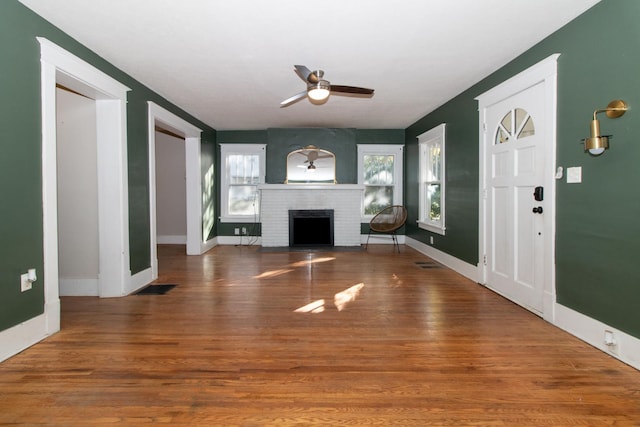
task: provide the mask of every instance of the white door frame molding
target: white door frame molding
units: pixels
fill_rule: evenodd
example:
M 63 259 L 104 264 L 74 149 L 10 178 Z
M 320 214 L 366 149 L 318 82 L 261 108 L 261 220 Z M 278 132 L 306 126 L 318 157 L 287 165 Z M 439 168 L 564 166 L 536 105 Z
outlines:
M 543 318 L 549 321 L 554 320 L 555 296 L 555 182 L 554 173 L 556 161 L 557 88 L 557 60 L 561 54 L 553 54 L 522 72 L 475 98 L 479 103 L 479 208 L 479 276 L 481 283 L 486 284 L 487 276 L 487 267 L 484 262 L 488 240 L 486 225 L 488 210 L 486 194 L 487 189 L 486 174 L 486 148 L 489 143 L 486 139 L 485 124 L 485 117 L 487 108 L 539 83 L 544 83 L 545 109 L 545 168 L 543 182 L 545 190 L 545 197 L 549 202 L 545 207 L 545 213 L 550 219 L 545 226 L 544 232 L 546 236 L 544 252 L 544 273 Z
M 130 275 L 129 260 L 128 195 L 126 120 L 126 103 L 127 93 L 130 89 L 94 67 L 46 39 L 38 37 L 41 48 L 42 129 L 43 201 L 45 307 L 49 302 L 59 305 L 57 232 L 56 125 L 56 82 L 96 100 L 98 172 L 99 248 L 100 271 L 98 288 L 100 297 L 114 297 L 126 295 Z
M 43 271 L 39 276 L 44 282 L 44 313 L 0 333 L 0 362 L 60 330 L 60 310 L 58 256 L 57 181 L 56 130 L 56 82 L 96 101 L 98 166 L 99 250 L 100 276 L 98 282 L 100 297 L 122 296 L 128 292 L 130 274 L 129 250 L 126 118 L 126 99 L 129 88 L 45 38 L 35 37 L 40 45 L 41 80 L 42 160 L 43 236 Z
M 205 247 L 202 234 L 202 196 L 201 159 L 201 130 L 153 102 L 149 101 L 148 106 L 149 169 L 150 209 L 150 241 L 152 277 L 154 281 L 158 276 L 157 242 L 156 197 L 156 170 L 155 141 L 155 127 L 157 122 L 167 125 L 172 129 L 184 134 L 185 138 L 186 192 L 187 238 L 187 255 L 200 255 L 205 251 Z

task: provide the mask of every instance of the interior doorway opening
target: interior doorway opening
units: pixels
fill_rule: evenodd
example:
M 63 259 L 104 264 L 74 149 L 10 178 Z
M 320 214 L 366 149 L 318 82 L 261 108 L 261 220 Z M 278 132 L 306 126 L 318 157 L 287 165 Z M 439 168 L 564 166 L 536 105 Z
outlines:
M 100 294 L 98 278 L 100 274 L 98 207 L 98 177 L 96 101 L 64 86 L 56 84 L 56 147 L 57 191 L 59 292 L 60 296 L 96 296 Z
M 158 129 L 162 130 L 161 136 L 171 132 L 173 138 L 184 139 L 184 178 L 186 229 L 186 248 L 187 254 L 198 255 L 204 252 L 208 247 L 203 225 L 203 203 L 202 198 L 203 178 L 201 154 L 201 130 L 165 109 L 152 102 L 148 102 L 149 168 L 150 232 L 151 280 L 158 279 L 158 257 L 157 253 L 158 237 L 158 192 L 157 183 L 158 167 L 156 135 Z
M 182 132 L 172 129 L 161 122 L 156 121 L 155 126 L 156 179 L 156 217 L 157 223 L 156 236 L 158 244 L 167 244 L 186 245 L 187 241 L 186 194 L 185 138 Z

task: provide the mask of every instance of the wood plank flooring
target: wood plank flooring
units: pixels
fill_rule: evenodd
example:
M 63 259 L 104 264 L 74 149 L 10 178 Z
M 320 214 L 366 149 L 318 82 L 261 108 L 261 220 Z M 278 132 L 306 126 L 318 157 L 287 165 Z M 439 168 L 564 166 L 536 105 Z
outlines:
M 396 254 L 390 246 L 371 246 L 364 252 L 259 252 L 257 247 L 218 246 L 203 256 L 184 256 L 184 246 L 159 247 L 160 282 L 179 285 L 165 295 L 130 296 L 113 300 L 84 297 L 62 298 L 62 331 L 0 364 L 0 425 L 88 425 L 118 423 L 129 425 L 331 426 L 640 426 L 640 373 L 554 327 L 529 312 L 406 247 Z

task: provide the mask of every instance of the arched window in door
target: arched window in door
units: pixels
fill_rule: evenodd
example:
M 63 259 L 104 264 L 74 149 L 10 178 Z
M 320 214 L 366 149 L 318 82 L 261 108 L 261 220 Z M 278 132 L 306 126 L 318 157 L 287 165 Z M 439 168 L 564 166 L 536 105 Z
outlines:
M 521 108 L 516 108 L 511 110 L 503 117 L 498 126 L 493 144 L 499 144 L 511 142 L 513 140 L 521 139 L 535 134 L 535 126 L 531 117 L 527 111 Z

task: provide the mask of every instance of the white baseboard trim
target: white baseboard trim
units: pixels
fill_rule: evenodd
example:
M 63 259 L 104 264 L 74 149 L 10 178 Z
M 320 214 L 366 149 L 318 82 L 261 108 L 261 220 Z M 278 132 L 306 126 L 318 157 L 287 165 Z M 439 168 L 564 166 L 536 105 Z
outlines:
M 217 239 L 217 244 L 222 245 L 230 245 L 253 246 L 257 246 L 261 245 L 261 236 L 217 236 L 216 241 Z
M 550 303 L 553 307 L 553 313 L 548 319 L 545 315 L 545 320 L 592 346 L 633 367 L 640 370 L 640 339 L 630 335 L 590 317 L 556 303 Z M 476 282 L 480 283 L 480 269 L 414 239 L 407 237 L 407 245 L 443 264 L 455 271 Z M 605 330 L 613 334 L 615 345 L 609 346 L 604 343 Z M 552 300 L 554 296 L 546 296 L 548 301 Z M 497 292 L 488 287 L 493 292 Z
M 17 354 L 47 337 L 47 324 L 46 315 L 42 314 L 1 332 L 0 333 L 0 362 L 1 362 Z
M 156 239 L 158 245 L 159 244 L 183 244 L 183 245 L 187 243 L 187 236 L 185 235 L 158 235 Z
M 625 333 L 603 323 L 562 305 L 556 303 L 555 308 L 555 319 L 553 324 L 587 343 L 636 369 L 640 370 L 640 339 Z M 615 341 L 615 345 L 607 346 L 604 341 L 605 335 L 605 331 L 610 331 L 613 335 Z
M 77 278 L 72 279 L 66 278 L 59 278 L 59 296 L 99 296 L 99 287 L 98 278 L 85 279 Z
M 369 244 L 394 244 L 392 236 L 388 235 L 372 234 L 368 241 Z M 398 244 L 405 244 L 406 240 L 404 235 L 397 235 Z M 361 234 L 361 244 L 367 244 L 368 235 L 369 234 Z
M 440 263 L 448 267 L 471 280 L 477 283 L 480 283 L 480 272 L 478 266 L 470 264 L 428 245 L 409 237 L 406 237 L 406 244 L 410 247 L 418 251 Z
M 129 295 L 139 290 L 150 283 L 154 280 L 152 269 L 148 268 L 137 273 L 131 276 L 127 285 L 127 289 L 125 289 L 125 295 Z
M 217 246 L 218 243 L 217 238 L 213 238 L 201 244 L 201 254 L 203 254 L 211 249 L 216 246 Z

